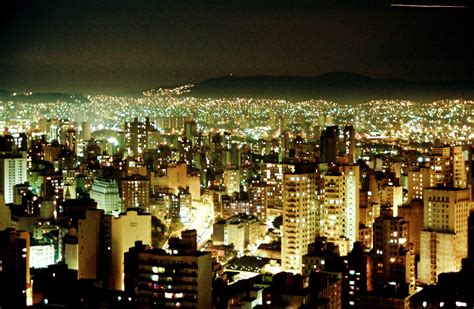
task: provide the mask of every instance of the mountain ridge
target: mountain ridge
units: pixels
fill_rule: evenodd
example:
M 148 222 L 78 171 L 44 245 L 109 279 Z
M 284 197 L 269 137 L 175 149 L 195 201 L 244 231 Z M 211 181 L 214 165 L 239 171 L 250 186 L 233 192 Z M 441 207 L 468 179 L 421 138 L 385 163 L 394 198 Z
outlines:
M 474 98 L 474 81 L 408 81 L 400 79 L 386 79 L 370 77 L 363 75 L 345 72 L 332 72 L 323 75 L 306 77 L 298 76 L 270 76 L 266 75 L 244 76 L 225 76 L 208 79 L 195 85 L 186 96 L 235 97 L 245 97 L 303 99 L 318 98 L 336 101 L 344 101 L 352 103 L 376 99 L 403 99 L 419 101 L 431 101 L 441 99 L 464 98 Z

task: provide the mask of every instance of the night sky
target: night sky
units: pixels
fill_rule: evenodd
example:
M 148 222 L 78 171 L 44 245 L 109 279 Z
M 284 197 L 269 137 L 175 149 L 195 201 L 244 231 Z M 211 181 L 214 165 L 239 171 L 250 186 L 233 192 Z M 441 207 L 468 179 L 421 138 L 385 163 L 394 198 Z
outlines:
M 154 87 L 161 85 L 195 82 L 222 75 L 285 75 L 314 76 L 329 72 L 344 71 L 376 77 L 416 80 L 474 80 L 473 9 L 465 9 L 370 7 L 363 5 L 340 4 L 324 5 L 317 1 L 296 5 L 290 0 L 267 5 L 265 1 L 187 1 L 133 0 L 125 1 L 73 0 L 39 1 L 5 0 L 0 5 L 1 16 L 0 31 L 0 89 L 94 93 L 117 93 Z

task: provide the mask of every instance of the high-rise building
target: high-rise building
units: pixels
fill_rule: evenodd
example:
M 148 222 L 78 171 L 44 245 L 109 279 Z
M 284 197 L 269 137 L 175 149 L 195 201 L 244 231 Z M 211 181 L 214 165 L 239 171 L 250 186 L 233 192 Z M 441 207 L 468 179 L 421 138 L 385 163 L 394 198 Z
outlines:
M 427 189 L 424 193 L 424 228 L 420 236 L 420 264 L 418 278 L 421 282 L 431 284 L 437 282 L 439 273 L 459 271 L 461 269 L 462 259 L 467 257 L 467 234 L 469 210 L 471 209 L 471 197 L 469 189 L 464 189 L 444 187 L 434 187 Z
M 339 152 L 338 146 L 339 142 L 339 130 L 338 126 L 329 126 L 321 133 L 320 144 L 320 162 L 327 163 L 337 163 L 337 156 Z
M 382 206 L 384 206 L 391 209 L 393 213 L 393 216 L 398 216 L 398 208 L 402 206 L 403 202 L 403 190 L 401 186 L 397 185 L 392 182 L 388 182 L 387 185 L 384 186 L 382 190 L 382 194 L 381 199 Z
M 409 171 L 408 174 L 408 194 L 407 203 L 410 203 L 414 199 L 423 199 L 423 190 L 427 188 L 435 186 L 434 179 L 434 172 L 428 167 L 422 167 L 417 170 Z
M 196 231 L 184 231 L 183 239 L 178 241 L 170 241 L 169 253 L 162 249 L 153 249 L 138 242 L 125 253 L 125 291 L 135 296 L 140 307 L 177 308 L 175 307 L 206 309 L 212 307 L 212 261 L 210 253 L 198 251 L 196 245 Z
M 270 197 L 271 199 L 270 193 L 271 193 L 269 185 L 260 183 L 251 184 L 249 188 L 250 212 L 250 214 L 256 217 L 261 218 L 261 220 L 266 220 L 267 216 L 267 210 Z
M 7 203 L 13 203 L 13 187 L 18 184 L 22 184 L 27 181 L 27 157 L 20 154 L 7 154 L 5 155 L 0 155 L 0 193 L 4 195 L 5 201 Z
M 68 254 L 70 266 L 77 265 L 78 275 L 78 279 L 92 279 L 96 280 L 101 277 L 100 268 L 100 263 L 102 256 L 102 249 L 104 249 L 102 245 L 102 235 L 103 211 L 95 209 L 90 209 L 85 211 L 85 215 L 84 218 L 78 220 L 77 241 L 77 250 L 73 250 L 71 246 L 71 252 L 77 252 L 75 257 Z
M 149 208 L 150 204 L 149 200 L 150 192 L 150 182 L 149 178 L 139 175 L 133 175 L 128 177 L 120 179 L 120 192 L 123 212 L 129 209 L 140 209 L 145 212 L 149 212 Z
M 224 186 L 228 195 L 232 195 L 234 193 L 239 193 L 240 191 L 240 170 L 238 169 L 225 169 L 224 172 Z
M 75 153 L 77 153 L 77 140 L 78 142 L 77 132 L 75 128 L 67 128 L 64 133 L 64 139 L 65 137 L 64 144 L 66 148 L 67 149 Z
M 144 243 L 151 243 L 151 233 L 152 229 L 151 222 L 151 215 L 147 214 L 140 214 L 135 210 L 129 210 L 118 217 L 110 216 L 104 216 L 104 221 L 102 226 L 103 248 L 102 264 L 103 266 L 101 271 L 104 275 L 104 287 L 118 290 L 124 290 L 124 254 L 134 245 L 136 241 L 141 241 Z
M 340 253 L 343 257 L 350 251 L 354 242 L 358 241 L 359 235 L 359 167 L 355 165 L 344 165 L 324 175 L 324 203 L 322 209 L 322 217 L 321 228 L 322 236 L 327 237 L 328 241 L 333 242 L 339 246 Z
M 355 131 L 353 126 L 345 126 L 344 129 L 343 134 L 343 138 L 344 154 L 347 158 L 347 162 L 351 164 L 355 162 Z
M 440 147 L 433 147 L 430 155 L 425 159 L 433 172 L 434 180 L 435 185 L 451 186 L 457 188 L 465 188 L 467 185 L 467 178 L 464 158 L 462 150 L 462 146 L 444 146 Z
M 1 193 L 0 196 L 0 231 L 4 230 L 11 227 L 12 220 L 11 219 L 11 209 L 7 206 L 6 206 L 3 195 Z
M 89 141 L 91 138 L 91 124 L 88 122 L 82 122 L 81 127 L 81 132 L 82 140 L 85 141 Z
M 147 149 L 148 145 L 148 132 L 151 126 L 148 117 L 145 122 L 141 122 L 136 118 L 131 122 L 126 122 L 125 125 L 124 136 L 125 134 L 125 148 L 128 152 L 130 156 L 142 156 Z
M 151 183 L 154 188 L 172 189 L 176 195 L 179 193 L 180 188 L 184 188 L 189 187 L 189 191 L 193 200 L 196 201 L 200 200 L 200 181 L 199 176 L 188 174 L 187 164 L 183 163 L 178 163 L 176 164 L 169 164 L 166 170 L 166 175 L 154 176 L 151 179 Z
M 214 223 L 212 239 L 214 245 L 233 245 L 235 250 L 239 252 L 244 252 L 249 245 L 255 245 L 259 237 L 259 222 L 256 217 L 250 216 L 243 214 L 238 214 L 226 219 L 222 219 Z
M 344 279 L 345 289 L 345 307 L 352 306 L 350 307 L 358 308 L 360 304 L 360 297 L 373 289 L 372 280 L 372 260 L 370 254 L 367 254 L 364 250 L 363 244 L 356 242 L 351 252 L 346 256 L 347 266 L 345 274 L 347 276 L 345 281 Z
M 398 285 L 408 287 L 413 290 L 415 286 L 415 257 L 412 246 L 408 243 L 409 223 L 401 217 L 396 217 L 386 214 L 375 219 L 373 226 L 373 247 L 372 251 L 373 269 L 373 283 L 376 288 L 381 288 L 390 282 L 394 282 Z
M 277 209 L 281 210 L 283 203 L 283 181 L 285 173 L 291 173 L 295 171 L 295 165 L 291 164 L 275 163 L 262 163 L 260 167 L 260 181 L 269 185 L 270 186 L 269 190 L 270 192 L 269 196 L 268 205 L 271 208 Z
M 452 160 L 452 170 L 453 186 L 457 188 L 466 188 L 467 184 L 467 177 L 465 163 L 462 146 L 455 146 L 450 148 L 450 153 Z
M 30 267 L 29 262 L 30 240 L 29 233 L 25 231 L 16 231 L 13 229 L 7 229 L 0 232 L 0 288 L 1 292 L 0 301 L 0 307 L 9 309 L 22 308 L 32 305 L 31 292 Z
M 194 136 L 196 136 L 197 132 L 197 127 L 196 122 L 192 120 L 187 120 L 189 121 L 185 121 L 184 126 L 184 136 L 188 141 L 192 141 Z
M 283 185 L 283 228 L 282 251 L 282 270 L 294 273 L 301 273 L 302 269 L 302 256 L 308 253 L 308 245 L 314 241 L 319 232 L 319 205 L 317 197 L 316 178 L 316 173 L 296 173 L 284 174 Z
M 119 187 L 117 183 L 114 179 L 96 178 L 93 183 L 91 189 L 90 193 L 90 197 L 97 202 L 97 208 L 104 210 L 105 214 L 110 214 L 114 215 L 118 214 L 122 211 L 121 202 L 119 194 Z
M 398 215 L 408 221 L 409 225 L 408 242 L 413 244 L 415 254 L 419 256 L 420 254 L 420 234 L 423 229 L 423 220 L 420 219 L 424 217 L 423 205 L 423 201 L 419 200 L 414 200 L 408 205 L 398 208 Z

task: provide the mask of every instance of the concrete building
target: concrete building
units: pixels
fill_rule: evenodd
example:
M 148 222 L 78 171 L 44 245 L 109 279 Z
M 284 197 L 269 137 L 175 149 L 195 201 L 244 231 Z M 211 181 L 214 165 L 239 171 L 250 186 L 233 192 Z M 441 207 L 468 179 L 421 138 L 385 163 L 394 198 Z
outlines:
M 228 195 L 232 195 L 234 193 L 239 193 L 240 191 L 240 170 L 238 169 L 225 169 L 224 172 L 224 186 Z
M 376 218 L 373 227 L 373 247 L 372 251 L 373 269 L 373 277 L 372 281 L 375 288 L 381 288 L 390 282 L 394 282 L 400 286 L 407 286 L 409 291 L 413 291 L 415 286 L 415 257 L 412 245 L 408 243 L 409 223 L 401 217 L 396 217 L 385 214 L 380 217 Z
M 192 175 L 188 175 L 187 170 L 187 165 L 184 163 L 179 163 L 175 164 L 171 164 L 167 167 L 165 175 L 153 175 L 151 178 L 151 183 L 152 187 L 157 188 L 163 189 L 167 188 L 173 190 L 174 194 L 178 194 L 180 188 L 185 188 L 189 187 L 189 191 L 192 197 L 192 200 L 199 201 L 201 197 L 200 188 L 200 180 L 199 176 Z
M 413 200 L 410 204 L 406 206 L 400 207 L 398 215 L 404 219 L 409 222 L 409 226 L 408 241 L 409 243 L 413 244 L 415 254 L 418 256 L 420 255 L 420 234 L 424 227 L 422 219 L 424 215 L 423 205 L 423 201 L 419 200 Z
M 293 173 L 291 174 L 284 174 L 283 189 L 283 227 L 282 250 L 282 260 L 281 264 L 284 271 L 295 273 L 301 273 L 302 269 L 302 258 L 308 251 L 308 245 L 313 242 L 317 235 L 318 237 L 319 205 L 317 198 L 316 177 L 316 173 Z
M 434 172 L 428 167 L 422 167 L 417 170 L 409 171 L 408 174 L 408 192 L 407 203 L 410 203 L 414 199 L 423 199 L 423 190 L 435 185 L 434 180 Z
M 135 297 L 140 307 L 174 308 L 178 307 L 204 309 L 212 308 L 212 261 L 210 252 L 202 252 L 197 250 L 196 243 L 196 232 L 185 231 L 189 236 L 183 236 L 183 240 L 170 242 L 169 253 L 162 249 L 152 249 L 138 241 L 125 255 L 125 291 Z
M 213 227 L 214 232 L 212 238 L 214 245 L 233 245 L 235 250 L 239 252 L 244 252 L 249 245 L 255 245 L 259 237 L 259 222 L 256 217 L 250 216 L 243 214 L 235 215 L 227 219 L 223 219 L 216 222 Z
M 18 184 L 22 184 L 27 181 L 27 160 L 26 155 L 18 154 L 7 154 L 3 155 L 0 155 L 0 194 L 4 194 L 5 202 L 6 204 L 13 203 L 13 187 Z
M 351 164 L 355 162 L 355 131 L 353 126 L 345 126 L 343 132 L 343 144 L 344 156 L 346 157 L 347 163 Z
M 144 123 L 140 121 L 136 117 L 133 122 L 129 122 L 125 123 L 124 129 L 125 141 L 125 148 L 130 156 L 142 156 L 147 149 L 148 139 L 148 132 L 151 126 L 148 117 Z
M 150 200 L 150 182 L 149 178 L 142 176 L 138 175 L 135 175 L 120 179 L 120 191 L 122 207 L 122 210 L 125 211 L 129 209 L 140 209 L 145 212 L 149 212 Z
M 118 214 L 122 212 L 121 201 L 119 193 L 119 187 L 117 183 L 114 179 L 110 179 L 96 178 L 92 184 L 90 193 L 90 197 L 97 202 L 97 208 L 104 210 L 104 213 L 108 215 L 114 215 Z
M 284 173 L 291 173 L 295 171 L 295 165 L 291 164 L 275 163 L 262 163 L 260 167 L 260 181 L 270 186 L 269 191 L 268 207 L 271 208 L 282 209 L 283 205 L 283 191 Z
M 422 283 L 432 284 L 437 282 L 439 273 L 459 271 L 461 269 L 462 259 L 467 257 L 467 238 L 468 218 L 471 207 L 471 197 L 469 189 L 465 189 L 442 187 L 433 187 L 426 190 L 424 194 L 424 228 L 420 236 L 420 260 L 418 278 Z
M 337 163 L 337 158 L 339 151 L 339 130 L 338 126 L 329 126 L 321 133 L 320 144 L 320 162 L 327 163 Z
M 267 211 L 270 198 L 271 200 L 271 195 L 270 186 L 266 184 L 260 183 L 255 184 L 251 184 L 249 188 L 250 212 L 250 214 L 259 218 L 262 220 L 266 220 L 267 216 Z
M 29 259 L 30 249 L 30 240 L 29 233 L 25 231 L 16 231 L 13 229 L 7 229 L 0 232 L 0 288 L 2 292 L 0 298 L 0 307 L 5 308 L 25 308 L 32 305 L 32 296 Z
M 466 188 L 467 184 L 467 178 L 464 158 L 462 150 L 462 146 L 443 146 L 439 147 L 433 147 L 430 155 L 426 158 L 427 164 L 429 164 L 434 176 L 434 181 L 435 185 L 440 185 L 449 186 L 457 188 Z
M 327 237 L 329 242 L 333 242 L 339 246 L 341 256 L 346 256 L 351 249 L 354 242 L 358 241 L 359 235 L 359 166 L 346 165 L 340 166 L 337 170 L 329 172 L 324 176 L 324 202 L 322 212 L 322 219 L 321 228 L 322 236 Z
M 103 211 L 95 209 L 90 209 L 85 211 L 85 215 L 84 218 L 78 220 L 77 241 L 77 250 L 74 250 L 73 246 L 69 246 L 68 257 L 69 266 L 72 267 L 77 264 L 78 275 L 78 279 L 100 279 L 101 275 L 100 270 L 100 266 L 102 255 L 102 235 Z M 75 262 L 74 255 L 77 251 L 76 261 Z
M 381 201 L 382 206 L 385 206 L 391 209 L 393 213 L 393 216 L 398 216 L 398 211 L 399 207 L 401 207 L 403 203 L 403 190 L 401 186 L 397 185 L 392 182 L 388 182 L 387 185 L 384 186 L 382 190 Z
M 6 229 L 11 227 L 12 222 L 11 217 L 11 212 L 10 208 L 6 206 L 4 198 L 2 194 L 0 194 L 0 231 L 2 231 Z
M 106 250 L 102 261 L 108 261 L 104 268 L 105 277 L 104 282 L 105 287 L 111 288 L 117 290 L 124 290 L 124 254 L 134 245 L 136 241 L 141 241 L 144 243 L 151 243 L 151 233 L 152 229 L 151 222 L 151 215 L 147 214 L 140 214 L 135 210 L 129 210 L 118 217 L 108 216 L 104 216 L 103 233 L 103 245 Z

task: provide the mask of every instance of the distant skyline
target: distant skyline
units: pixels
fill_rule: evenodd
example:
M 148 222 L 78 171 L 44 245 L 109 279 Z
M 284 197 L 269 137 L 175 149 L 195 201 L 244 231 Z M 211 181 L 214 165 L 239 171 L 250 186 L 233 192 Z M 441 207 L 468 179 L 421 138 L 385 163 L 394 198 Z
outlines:
M 110 94 L 150 88 L 163 85 L 197 82 L 213 77 L 229 75 L 276 75 L 315 76 L 330 72 L 343 71 L 381 78 L 395 78 L 407 80 L 474 80 L 474 47 L 472 25 L 472 9 L 413 8 L 379 7 L 346 4 L 322 5 L 323 1 L 306 1 L 298 6 L 283 0 L 268 6 L 264 1 L 227 0 L 213 1 L 108 0 L 104 1 L 80 0 L 63 1 L 25 0 L 6 0 L 0 7 L 0 89 L 43 92 L 47 91 Z

